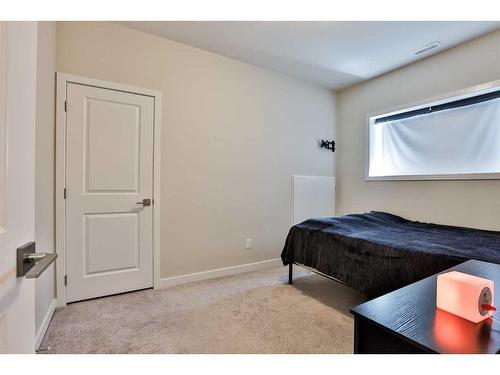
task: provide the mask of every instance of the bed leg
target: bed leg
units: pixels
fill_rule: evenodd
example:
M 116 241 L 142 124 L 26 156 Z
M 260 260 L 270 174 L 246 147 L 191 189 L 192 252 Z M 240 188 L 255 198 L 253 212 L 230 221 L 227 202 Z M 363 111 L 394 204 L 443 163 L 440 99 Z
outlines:
M 289 266 L 289 275 L 288 284 L 291 285 L 293 284 L 293 263 L 290 263 Z

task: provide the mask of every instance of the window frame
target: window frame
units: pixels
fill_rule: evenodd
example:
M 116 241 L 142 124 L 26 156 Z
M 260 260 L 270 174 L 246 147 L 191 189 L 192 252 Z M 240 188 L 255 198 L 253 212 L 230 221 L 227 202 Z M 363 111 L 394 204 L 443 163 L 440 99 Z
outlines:
M 500 90 L 500 79 L 444 94 L 427 98 L 416 102 L 395 107 L 366 114 L 365 131 L 365 163 L 364 180 L 368 182 L 373 181 L 420 181 L 443 180 L 493 180 L 500 179 L 500 172 L 496 173 L 480 173 L 458 174 L 409 175 L 379 176 L 369 176 L 370 152 L 370 126 L 378 118 L 385 117 L 418 109 L 425 107 L 433 106 L 453 101 L 475 96 L 494 91 Z

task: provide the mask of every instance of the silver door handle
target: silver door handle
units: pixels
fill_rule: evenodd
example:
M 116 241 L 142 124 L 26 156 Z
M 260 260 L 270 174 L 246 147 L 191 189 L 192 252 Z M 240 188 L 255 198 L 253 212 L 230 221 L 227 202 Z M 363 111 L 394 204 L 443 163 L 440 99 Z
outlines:
M 44 258 L 49 254 L 47 253 L 44 252 L 40 253 L 35 253 L 27 254 L 25 257 L 26 261 L 36 261 L 40 260 Z
M 36 263 L 24 276 L 28 279 L 38 278 L 57 258 L 57 254 L 41 253 L 45 255 L 42 257 L 38 256 L 38 252 L 36 255 L 32 255 L 28 256 L 29 261 Z
M 149 199 L 143 199 L 142 201 L 138 202 L 136 202 L 137 205 L 141 205 L 145 207 L 150 206 L 151 206 L 151 199 L 147 198 Z
M 24 276 L 27 278 L 37 278 L 54 262 L 57 257 L 57 254 L 41 253 L 36 253 L 35 241 L 32 241 L 16 249 L 17 256 L 16 265 L 16 274 L 18 278 Z

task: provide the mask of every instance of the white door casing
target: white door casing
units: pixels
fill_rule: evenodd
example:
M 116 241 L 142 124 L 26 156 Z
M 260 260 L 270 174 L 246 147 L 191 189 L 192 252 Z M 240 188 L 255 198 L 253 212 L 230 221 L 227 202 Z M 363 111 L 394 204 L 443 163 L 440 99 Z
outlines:
M 64 293 L 64 285 L 60 286 L 60 270 L 58 270 L 58 306 L 74 301 L 151 287 L 159 276 L 157 272 L 158 250 L 159 238 L 156 230 L 158 217 L 157 150 L 158 93 L 80 77 L 58 74 L 58 107 L 60 103 L 60 89 L 63 85 L 66 103 L 64 149 L 62 153 L 58 141 L 57 160 L 57 186 L 62 180 L 66 189 L 66 198 L 62 203 L 59 198 L 56 216 L 64 215 L 64 222 L 56 218 L 58 253 L 64 252 L 67 278 L 66 294 L 61 296 L 59 292 Z M 150 199 L 155 202 L 150 206 L 136 204 L 144 199 Z M 58 134 L 60 134 L 60 112 L 58 108 Z M 62 156 L 66 163 L 59 163 Z M 59 170 L 62 164 L 65 171 Z
M 16 277 L 16 248 L 34 239 L 34 162 L 35 140 L 36 86 L 37 22 L 0 22 L 0 168 L 2 188 L 0 190 L 0 230 L 0 353 L 33 353 L 35 349 L 35 331 L 34 280 L 28 280 L 22 277 Z

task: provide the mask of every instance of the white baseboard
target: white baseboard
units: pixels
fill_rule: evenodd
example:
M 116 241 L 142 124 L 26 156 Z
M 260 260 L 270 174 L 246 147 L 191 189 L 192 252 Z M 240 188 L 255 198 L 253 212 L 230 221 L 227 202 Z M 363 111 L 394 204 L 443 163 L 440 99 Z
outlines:
M 38 350 L 40 346 L 48 327 L 54 313 L 56 305 L 56 299 L 54 298 L 51 303 L 40 328 L 36 335 L 35 348 Z
M 253 271 L 263 270 L 276 267 L 283 266 L 282 260 L 279 257 L 274 259 L 246 264 L 224 268 L 216 269 L 195 273 L 171 277 L 159 279 L 158 288 L 163 288 L 195 281 L 197 281 L 238 274 Z

